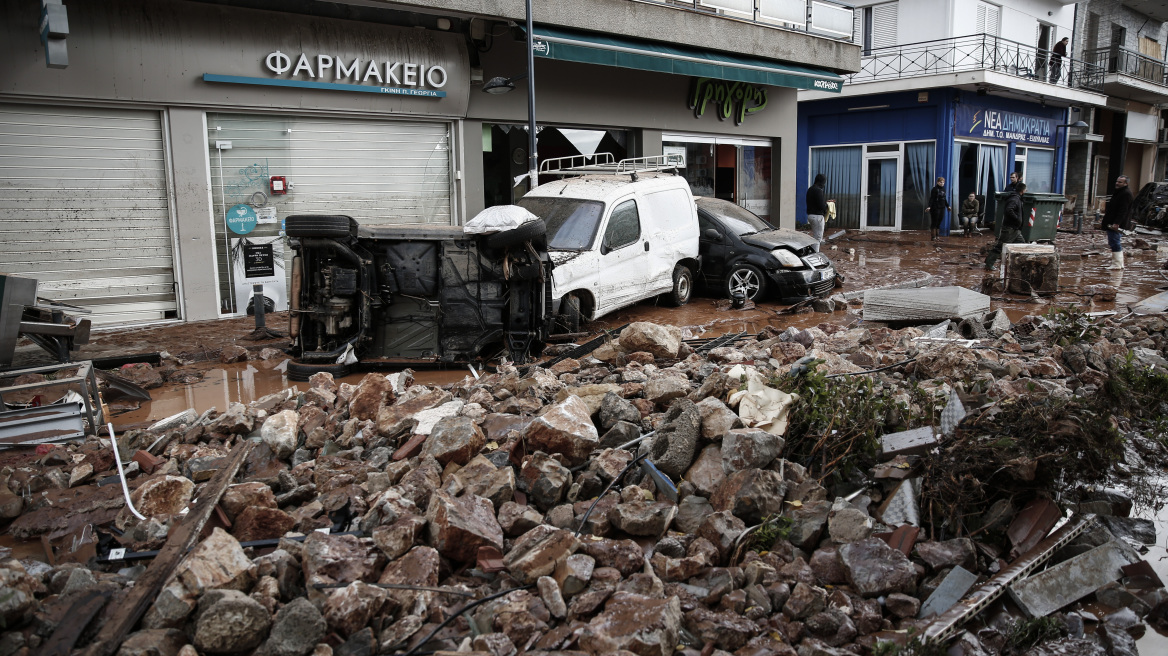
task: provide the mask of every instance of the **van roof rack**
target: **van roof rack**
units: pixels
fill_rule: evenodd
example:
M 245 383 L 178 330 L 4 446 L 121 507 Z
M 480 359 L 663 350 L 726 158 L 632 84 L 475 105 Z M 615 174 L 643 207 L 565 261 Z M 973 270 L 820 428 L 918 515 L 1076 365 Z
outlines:
M 607 152 L 590 155 L 580 155 L 547 159 L 542 162 L 539 170 L 540 174 L 565 176 L 576 175 L 601 174 L 626 175 L 652 171 L 677 173 L 677 169 L 684 167 L 684 158 L 679 154 L 675 154 L 628 158 L 616 161 L 612 154 Z

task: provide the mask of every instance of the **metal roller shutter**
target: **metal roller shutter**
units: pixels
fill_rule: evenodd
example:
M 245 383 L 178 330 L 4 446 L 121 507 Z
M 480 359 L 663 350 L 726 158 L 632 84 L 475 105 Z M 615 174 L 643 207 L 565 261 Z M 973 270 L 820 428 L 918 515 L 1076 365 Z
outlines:
M 40 296 L 88 308 L 94 325 L 141 322 L 175 317 L 177 313 L 171 224 L 160 112 L 151 111 L 0 104 L 0 270 L 36 278 Z
M 227 244 L 238 235 L 226 232 L 224 213 L 236 204 L 256 204 L 263 199 L 256 192 L 270 193 L 270 176 L 285 176 L 291 187 L 286 195 L 270 195 L 266 201 L 280 219 L 296 214 L 349 215 L 364 224 L 423 223 L 449 225 L 455 222 L 452 210 L 451 126 L 445 122 L 359 120 L 292 116 L 211 114 L 207 118 L 219 278 L 224 311 L 231 312 Z M 280 223 L 258 225 L 247 237 L 265 237 L 279 234 Z

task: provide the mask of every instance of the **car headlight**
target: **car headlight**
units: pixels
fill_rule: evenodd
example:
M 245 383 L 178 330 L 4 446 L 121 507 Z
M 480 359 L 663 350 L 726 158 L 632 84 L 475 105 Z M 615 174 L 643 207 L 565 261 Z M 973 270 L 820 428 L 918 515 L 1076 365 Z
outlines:
M 771 252 L 773 257 L 777 260 L 782 267 L 789 268 L 798 268 L 803 266 L 803 263 L 798 256 L 790 251 L 783 249 L 776 249 Z

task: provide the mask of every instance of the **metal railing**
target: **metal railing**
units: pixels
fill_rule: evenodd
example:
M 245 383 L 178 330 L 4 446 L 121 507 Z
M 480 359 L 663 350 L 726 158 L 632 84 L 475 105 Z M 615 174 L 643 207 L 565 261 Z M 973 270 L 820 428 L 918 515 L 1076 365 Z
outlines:
M 1055 57 L 1051 51 L 985 34 L 963 37 L 935 40 L 869 50 L 863 54 L 860 71 L 848 76 L 847 81 L 851 84 L 975 70 L 991 70 L 1045 83 L 1102 92 L 1104 70 L 1096 64 L 1066 57 Z
M 850 42 L 854 41 L 853 6 L 836 0 L 633 0 L 639 2 L 661 5 L 702 14 L 749 22 L 777 29 L 805 32 L 821 37 Z
M 1122 47 L 1108 47 L 1089 50 L 1083 53 L 1083 58 L 1102 69 L 1107 73 L 1116 73 L 1139 78 L 1161 86 L 1168 86 L 1168 73 L 1165 62 Z

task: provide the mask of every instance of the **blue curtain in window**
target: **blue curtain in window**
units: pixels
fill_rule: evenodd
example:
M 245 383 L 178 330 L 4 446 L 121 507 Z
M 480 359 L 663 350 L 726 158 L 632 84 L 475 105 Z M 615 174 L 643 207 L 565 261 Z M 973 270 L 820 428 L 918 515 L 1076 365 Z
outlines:
M 905 147 L 907 164 L 902 215 L 902 229 L 908 230 L 919 229 L 927 229 L 929 225 L 924 210 L 928 202 L 928 195 L 934 180 L 935 158 L 935 148 L 932 142 L 908 143 Z
M 979 153 L 978 186 L 977 193 L 985 195 L 984 215 L 986 223 L 991 223 L 995 220 L 996 212 L 996 193 L 1002 190 L 1008 182 L 1006 169 L 1007 147 L 984 144 L 979 144 Z
M 857 146 L 817 148 L 811 150 L 808 186 L 812 183 L 817 173 L 822 173 L 828 178 L 825 189 L 827 198 L 836 200 L 837 226 L 845 228 L 858 228 L 860 224 L 860 207 L 862 148 Z
M 1024 181 L 1028 186 L 1027 192 L 1040 193 L 1050 193 L 1053 187 L 1055 151 L 1031 148 L 1026 152 L 1026 177 Z

